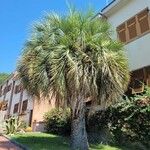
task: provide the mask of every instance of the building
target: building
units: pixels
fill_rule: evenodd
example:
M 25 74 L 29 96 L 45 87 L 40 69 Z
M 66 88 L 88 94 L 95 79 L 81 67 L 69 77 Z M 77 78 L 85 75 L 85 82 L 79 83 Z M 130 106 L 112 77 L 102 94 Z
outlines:
M 48 102 L 48 99 L 40 98 L 43 100 L 39 101 L 38 102 L 37 98 L 33 97 L 28 93 L 26 89 L 24 89 L 19 78 L 17 73 L 15 73 L 11 75 L 10 76 L 0 87 L 0 122 L 5 121 L 3 120 L 11 116 L 18 116 L 20 120 L 24 121 L 27 125 L 32 127 L 33 131 L 42 131 L 44 130 L 43 117 L 44 113 L 55 107 L 55 99 L 49 100 Z
M 150 49 L 149 45 L 150 39 L 150 0 L 113 0 L 111 3 L 101 10 L 101 14 L 106 18 L 116 32 L 113 34 L 112 38 L 118 39 L 122 42 L 124 43 L 127 56 L 129 61 L 129 65 L 131 73 L 131 81 L 129 87 L 128 94 L 132 94 L 139 93 L 143 92 L 144 88 L 143 84 L 149 85 L 150 87 Z

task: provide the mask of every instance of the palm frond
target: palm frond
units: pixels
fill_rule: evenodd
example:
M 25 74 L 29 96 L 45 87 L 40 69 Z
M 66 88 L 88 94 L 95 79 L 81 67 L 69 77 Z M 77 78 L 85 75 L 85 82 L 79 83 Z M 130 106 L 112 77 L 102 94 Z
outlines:
M 87 95 L 93 98 L 96 103 L 108 105 L 110 103 L 120 98 L 120 97 L 126 89 L 128 84 L 129 78 L 128 62 L 124 53 L 123 45 L 121 43 L 110 38 L 112 33 L 110 26 L 106 21 L 99 19 L 91 19 L 95 12 L 89 11 L 85 14 L 75 11 L 73 11 L 67 15 L 69 16 L 60 16 L 56 14 L 52 13 L 47 15 L 43 20 L 35 24 L 30 38 L 25 45 L 21 60 L 19 61 L 18 70 L 21 78 L 26 88 L 34 95 L 40 95 L 42 92 L 45 96 L 51 94 L 59 99 L 57 100 L 63 101 L 62 100 L 71 102 L 75 100 L 81 94 L 86 100 Z

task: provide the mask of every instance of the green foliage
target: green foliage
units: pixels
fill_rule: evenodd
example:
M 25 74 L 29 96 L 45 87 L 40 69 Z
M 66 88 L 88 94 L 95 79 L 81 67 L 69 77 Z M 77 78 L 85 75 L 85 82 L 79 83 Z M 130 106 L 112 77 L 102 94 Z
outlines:
M 6 130 L 6 134 L 13 134 L 17 132 L 20 128 L 21 127 L 21 123 L 18 118 L 19 117 L 10 117 L 10 118 L 5 120 Z
M 88 95 L 98 102 L 102 101 L 106 105 L 111 103 L 111 101 L 114 101 L 123 94 L 128 84 L 129 78 L 129 73 L 127 60 L 124 53 L 123 45 L 117 41 L 110 38 L 112 33 L 110 26 L 105 20 L 98 18 L 92 19 L 95 14 L 96 13 L 90 10 L 85 13 L 84 14 L 75 10 L 75 11 L 70 10 L 70 12 L 65 16 L 60 16 L 54 13 L 53 14 L 49 14 L 40 22 L 35 24 L 30 39 L 26 43 L 22 56 L 18 66 L 18 71 L 23 82 L 27 90 L 34 95 L 38 95 L 42 93 L 49 96 L 49 91 L 53 92 L 53 95 L 57 97 L 58 100 L 62 101 L 62 100 L 66 101 L 70 103 L 74 102 L 78 97 L 82 96 L 82 99 L 86 99 Z
M 19 121 L 21 122 L 20 128 L 22 129 L 26 129 L 28 127 L 27 122 L 26 122 L 22 120 L 23 121 Z
M 123 102 L 119 104 L 111 109 L 112 114 L 111 119 L 110 125 L 110 129 L 112 132 L 115 138 L 119 142 L 121 142 L 121 139 L 123 139 L 131 141 L 140 141 L 143 143 L 148 143 L 150 140 L 150 99 L 147 97 L 139 98 L 141 99 L 137 98 Z
M 127 142 L 136 142 L 138 141 L 146 145 L 150 142 L 150 98 L 142 96 L 138 96 L 129 100 L 124 100 L 114 106 L 108 108 L 107 110 L 103 111 L 99 111 L 94 114 L 95 115 L 90 116 L 88 123 L 89 128 L 93 127 L 97 129 L 98 130 L 102 129 L 104 127 L 108 128 L 109 130 L 112 134 L 114 138 L 114 140 L 120 144 L 124 144 Z
M 0 83 L 1 85 L 4 81 L 5 82 L 6 79 L 8 78 L 9 74 L 5 73 L 0 73 Z
M 149 97 L 150 97 L 150 87 L 145 85 L 144 88 L 144 94 L 140 96 L 143 97 L 143 95 Z
M 54 109 L 48 112 L 44 115 L 45 127 L 45 128 L 48 133 L 51 133 L 59 135 L 70 135 L 71 127 L 70 117 L 71 113 L 70 115 L 70 110 L 68 109 L 62 110 L 64 109 Z

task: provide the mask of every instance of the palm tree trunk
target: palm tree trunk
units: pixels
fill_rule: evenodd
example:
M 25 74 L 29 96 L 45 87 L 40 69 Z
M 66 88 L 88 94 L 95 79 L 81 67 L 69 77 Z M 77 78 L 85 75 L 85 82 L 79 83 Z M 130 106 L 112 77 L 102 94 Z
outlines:
M 71 149 L 74 150 L 88 150 L 89 148 L 87 136 L 85 119 L 85 106 L 84 101 L 81 97 L 80 100 L 79 98 L 73 106 L 72 104 L 72 113 L 71 120 L 72 118 L 71 123 Z

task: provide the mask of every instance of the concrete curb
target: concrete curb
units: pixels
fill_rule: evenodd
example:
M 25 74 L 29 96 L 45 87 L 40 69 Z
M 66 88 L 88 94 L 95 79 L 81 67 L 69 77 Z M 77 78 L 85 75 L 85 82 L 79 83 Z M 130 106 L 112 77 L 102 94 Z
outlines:
M 8 136 L 4 134 L 1 135 L 4 137 L 17 146 L 23 150 L 31 150 L 29 148 L 19 143 L 12 139 Z

